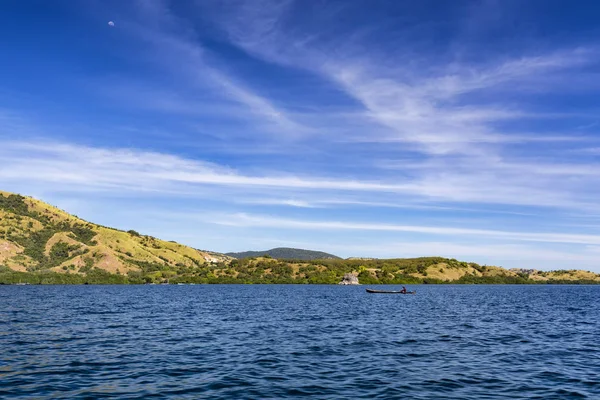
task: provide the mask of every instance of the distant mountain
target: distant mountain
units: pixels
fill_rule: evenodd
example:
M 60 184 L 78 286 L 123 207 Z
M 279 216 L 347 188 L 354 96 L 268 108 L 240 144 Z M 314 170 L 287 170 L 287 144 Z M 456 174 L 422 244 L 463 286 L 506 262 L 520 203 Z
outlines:
M 225 255 L 235 258 L 240 259 L 246 258 L 259 257 L 267 255 L 275 259 L 296 260 L 307 260 L 334 259 L 340 259 L 340 257 L 324 252 L 300 249 L 292 248 L 275 248 L 270 250 L 260 251 L 256 251 L 236 252 L 226 253 Z

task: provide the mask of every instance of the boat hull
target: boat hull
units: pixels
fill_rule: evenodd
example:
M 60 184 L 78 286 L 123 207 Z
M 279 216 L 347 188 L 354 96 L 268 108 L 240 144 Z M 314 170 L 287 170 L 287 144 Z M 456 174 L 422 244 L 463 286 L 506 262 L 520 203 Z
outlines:
M 367 294 L 368 293 L 379 294 L 416 294 L 416 291 L 407 292 L 395 291 L 376 290 L 372 289 L 366 289 Z

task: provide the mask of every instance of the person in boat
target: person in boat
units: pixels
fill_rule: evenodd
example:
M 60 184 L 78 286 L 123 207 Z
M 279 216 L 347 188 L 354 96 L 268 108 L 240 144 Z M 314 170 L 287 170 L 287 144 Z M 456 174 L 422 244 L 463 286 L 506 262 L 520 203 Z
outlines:
M 406 287 L 403 286 L 400 292 L 400 293 L 404 293 L 403 294 L 407 293 L 407 291 Z

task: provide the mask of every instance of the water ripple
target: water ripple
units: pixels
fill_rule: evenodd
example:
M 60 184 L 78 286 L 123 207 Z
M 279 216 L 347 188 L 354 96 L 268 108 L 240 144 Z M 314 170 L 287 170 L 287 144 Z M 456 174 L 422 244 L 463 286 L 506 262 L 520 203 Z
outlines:
M 421 286 L 416 296 L 367 295 L 362 287 L 314 286 L 193 286 L 0 286 L 0 398 L 47 399 L 75 398 L 162 399 L 252 399 L 313 397 L 318 398 L 385 399 L 407 397 L 417 399 L 600 398 L 600 310 L 600 287 L 582 286 Z

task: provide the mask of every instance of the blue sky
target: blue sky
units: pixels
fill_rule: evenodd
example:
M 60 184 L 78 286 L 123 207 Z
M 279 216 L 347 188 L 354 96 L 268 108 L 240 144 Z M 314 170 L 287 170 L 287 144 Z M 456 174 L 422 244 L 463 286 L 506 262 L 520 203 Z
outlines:
M 404 257 L 438 255 L 511 268 L 563 269 L 584 268 L 600 272 L 600 24 L 600 5 L 593 1 L 309 1 L 60 1 L 8 0 L 0 3 L 0 57 L 0 189 L 38 197 L 90 221 L 178 241 L 202 249 L 226 252 L 286 246 L 328 251 L 341 256 Z

